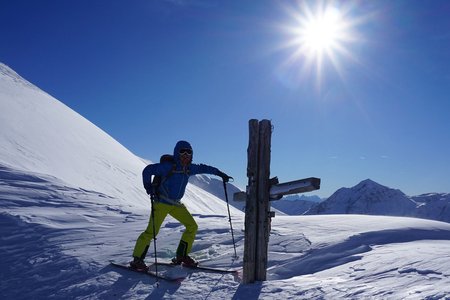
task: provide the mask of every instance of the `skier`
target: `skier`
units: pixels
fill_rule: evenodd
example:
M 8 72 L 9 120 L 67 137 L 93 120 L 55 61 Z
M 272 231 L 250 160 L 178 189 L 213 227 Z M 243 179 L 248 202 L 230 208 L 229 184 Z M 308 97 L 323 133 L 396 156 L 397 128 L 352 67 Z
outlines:
M 210 174 L 220 176 L 224 182 L 228 182 L 231 177 L 214 167 L 203 164 L 192 164 L 193 151 L 191 145 L 186 141 L 178 141 L 174 149 L 173 158 L 173 162 L 168 161 L 149 165 L 143 170 L 143 181 L 146 191 L 154 200 L 151 214 L 148 225 L 145 231 L 141 233 L 137 240 L 133 253 L 133 260 L 129 265 L 134 269 L 143 271 L 148 269 L 144 261 L 146 255 L 151 241 L 158 233 L 161 225 L 168 213 L 185 226 L 185 230 L 182 236 L 177 249 L 176 257 L 171 260 L 175 264 L 182 264 L 188 266 L 196 266 L 198 263 L 188 255 L 190 252 L 194 241 L 198 226 L 191 214 L 184 205 L 180 201 L 184 195 L 189 176 L 197 174 Z M 151 179 L 152 175 L 160 177 L 160 182 L 158 186 L 152 185 Z

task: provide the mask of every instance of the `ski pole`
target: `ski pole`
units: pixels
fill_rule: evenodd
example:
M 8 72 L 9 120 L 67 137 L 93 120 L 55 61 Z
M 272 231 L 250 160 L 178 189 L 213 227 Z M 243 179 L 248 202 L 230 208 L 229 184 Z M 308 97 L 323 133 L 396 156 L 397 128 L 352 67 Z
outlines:
M 153 229 L 154 249 L 154 250 L 155 270 L 157 283 L 157 287 L 159 284 L 158 273 L 157 256 L 157 252 L 156 239 L 157 241 L 156 234 L 155 222 L 154 203 L 154 195 L 152 194 L 150 194 L 151 204 L 151 216 Z
M 232 238 L 234 249 L 235 256 L 233 257 L 237 258 L 237 255 L 235 242 L 233 230 L 231 217 L 229 205 L 228 196 L 227 192 L 226 183 L 224 179 L 223 182 L 223 183 L 225 195 L 227 206 L 228 213 L 230 226 Z

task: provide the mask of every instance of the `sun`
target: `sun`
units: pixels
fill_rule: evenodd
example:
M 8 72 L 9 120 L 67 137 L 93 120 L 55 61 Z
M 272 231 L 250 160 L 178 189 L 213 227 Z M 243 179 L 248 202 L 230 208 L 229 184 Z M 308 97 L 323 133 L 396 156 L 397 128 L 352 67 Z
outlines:
M 288 33 L 288 38 L 281 47 L 283 49 L 289 49 L 290 53 L 282 66 L 288 73 L 292 73 L 291 68 L 298 68 L 302 76 L 310 75 L 312 73 L 316 74 L 316 78 L 319 83 L 325 67 L 330 65 L 339 73 L 341 64 L 344 59 L 353 58 L 350 49 L 351 44 L 356 41 L 355 26 L 358 22 L 350 17 L 351 8 L 334 6 L 328 2 L 323 2 L 317 1 L 315 7 L 311 8 L 303 2 L 302 6 L 294 8 L 290 7 L 287 11 L 291 17 L 289 24 L 282 27 L 284 33 Z
M 343 36 L 345 36 L 344 23 L 338 10 L 334 8 L 328 8 L 324 13 L 307 20 L 299 29 L 299 39 L 300 45 L 310 52 L 310 54 L 319 55 L 325 51 L 328 52 L 333 51 L 338 45 Z

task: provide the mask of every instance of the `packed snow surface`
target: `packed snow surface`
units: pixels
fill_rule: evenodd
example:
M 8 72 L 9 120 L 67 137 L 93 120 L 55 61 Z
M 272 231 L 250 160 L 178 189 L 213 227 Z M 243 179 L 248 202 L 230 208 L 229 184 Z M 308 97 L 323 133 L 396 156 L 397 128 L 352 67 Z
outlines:
M 0 191 L 1 197 L 0 217 L 1 235 L 1 299 L 200 299 L 389 299 L 446 299 L 450 293 L 450 224 L 441 222 L 412 218 L 354 215 L 298 216 L 282 216 L 273 218 L 269 249 L 269 267 L 267 273 L 267 281 L 244 285 L 241 281 L 243 274 L 221 274 L 184 269 L 168 270 L 160 267 L 160 272 L 180 272 L 187 276 L 181 283 L 161 282 L 158 288 L 154 278 L 112 267 L 108 261 L 129 262 L 136 237 L 147 225 L 150 209 L 136 210 L 114 204 L 110 196 L 69 186 L 54 178 L 37 174 L 23 173 L 2 167 Z M 234 253 L 226 208 L 223 201 L 211 195 L 191 191 L 183 201 L 194 213 L 199 229 L 192 255 L 204 265 L 226 268 L 242 268 L 244 215 L 235 209 L 232 214 L 238 259 L 233 259 Z M 183 229 L 179 223 L 169 217 L 163 225 L 157 241 L 158 259 L 168 260 L 173 256 Z M 153 249 L 146 261 L 153 262 Z

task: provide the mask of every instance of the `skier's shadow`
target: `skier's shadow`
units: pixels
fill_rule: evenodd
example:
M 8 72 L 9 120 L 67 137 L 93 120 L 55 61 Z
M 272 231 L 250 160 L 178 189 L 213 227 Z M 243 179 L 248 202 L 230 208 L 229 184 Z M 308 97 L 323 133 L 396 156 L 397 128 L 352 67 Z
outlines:
M 126 270 L 118 270 L 111 266 L 107 266 L 102 270 L 105 274 L 111 271 L 117 272 L 117 273 L 121 274 L 115 282 L 110 286 L 108 291 L 99 298 L 104 299 L 116 299 L 123 298 L 125 294 L 129 292 L 132 288 L 142 281 L 142 278 L 138 278 L 138 276 L 134 275 L 126 276 L 122 276 L 122 274 L 125 274 Z
M 160 285 L 158 287 L 154 287 L 153 292 L 145 299 L 163 299 L 168 294 L 173 295 L 177 291 L 180 286 L 180 284 L 161 282 L 160 281 Z
M 100 299 L 118 299 L 127 298 L 126 296 L 134 287 L 140 283 L 150 285 L 153 290 L 151 294 L 146 299 L 162 299 L 167 294 L 174 294 L 180 286 L 179 284 L 169 283 L 163 282 L 161 279 L 159 282 L 159 287 L 155 287 L 156 279 L 151 277 L 140 274 L 133 274 L 126 270 L 118 270 L 112 266 L 108 266 L 103 269 L 104 273 L 106 273 L 113 270 L 121 275 L 110 287 L 106 293 L 101 295 Z

